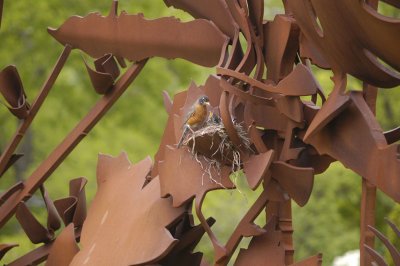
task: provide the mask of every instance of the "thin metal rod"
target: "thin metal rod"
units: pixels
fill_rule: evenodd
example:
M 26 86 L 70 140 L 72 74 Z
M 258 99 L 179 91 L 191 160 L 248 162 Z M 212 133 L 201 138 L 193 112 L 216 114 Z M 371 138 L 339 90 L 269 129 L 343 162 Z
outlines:
M 373 261 L 366 251 L 364 245 L 374 248 L 375 236 L 373 232 L 368 228 L 368 225 L 374 227 L 375 225 L 375 216 L 376 194 L 376 187 L 371 184 L 364 178 L 362 178 L 362 187 L 361 208 L 360 231 L 360 265 L 370 265 Z
M 70 45 L 66 45 L 63 51 L 57 61 L 50 75 L 44 84 L 38 96 L 32 105 L 32 106 L 26 119 L 22 121 L 13 137 L 1 155 L 0 160 L 0 177 L 5 171 L 8 163 L 14 152 L 23 138 L 25 133 L 31 124 L 33 120 L 38 112 L 53 86 L 55 82 L 66 62 L 72 49 Z
M 89 112 L 78 124 L 40 165 L 38 167 L 25 182 L 25 186 L 23 190 L 9 198 L 9 200 L 0 207 L 0 229 L 10 219 L 15 212 L 17 206 L 21 201 L 25 201 L 31 197 L 31 196 L 57 168 L 70 153 L 90 131 L 107 112 L 119 98 L 141 71 L 147 61 L 147 58 L 131 66 L 117 82 L 111 90 L 101 98 Z
M 376 193 L 377 189 L 375 186 L 368 182 L 369 181 L 362 176 L 362 190 L 360 212 L 360 241 L 359 245 L 360 251 L 360 265 L 372 265 L 373 259 L 369 255 L 365 248 L 364 249 L 365 245 L 374 248 L 375 237 L 374 233 L 370 230 L 368 226 L 375 226 Z M 363 95 L 366 102 L 369 107 L 374 115 L 376 115 L 376 110 L 377 88 L 366 83 L 363 83 Z M 370 3 L 375 9 L 377 6 L 376 0 L 375 3 Z

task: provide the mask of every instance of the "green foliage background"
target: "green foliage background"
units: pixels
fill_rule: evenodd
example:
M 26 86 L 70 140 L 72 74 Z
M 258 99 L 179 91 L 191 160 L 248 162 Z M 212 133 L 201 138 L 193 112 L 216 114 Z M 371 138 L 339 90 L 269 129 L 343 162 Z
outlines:
M 153 57 L 148 63 L 140 76 L 105 117 L 54 173 L 45 184 L 53 200 L 68 194 L 68 180 L 84 175 L 90 180 L 86 188 L 89 205 L 96 191 L 95 172 L 98 152 L 115 155 L 125 150 L 134 163 L 148 154 L 155 155 L 167 117 L 163 108 L 161 92 L 166 89 L 171 95 L 187 88 L 191 81 L 201 85 L 214 70 L 202 68 L 181 60 L 170 61 Z M 5 1 L 3 20 L 0 32 L 0 68 L 13 64 L 17 66 L 30 102 L 34 100 L 63 47 L 46 32 L 47 26 L 58 27 L 72 14 L 84 15 L 95 10 L 107 15 L 111 0 L 88 1 L 78 0 L 62 1 L 58 0 L 22 1 Z M 358 248 L 359 234 L 360 177 L 345 168 L 339 163 L 334 163 L 327 172 L 316 177 L 313 193 L 307 207 L 301 208 L 294 205 L 294 219 L 296 258 L 302 259 L 320 252 L 324 252 L 324 265 L 330 265 L 334 257 L 347 251 Z M 0 192 L 19 180 L 24 179 L 40 164 L 98 99 L 91 86 L 79 51 L 73 51 L 56 84 L 38 115 L 20 148 L 26 155 L 17 166 L 11 169 L 0 181 Z M 213 216 L 218 220 L 214 227 L 221 239 L 226 239 L 244 212 L 256 198 L 259 192 L 250 192 L 239 179 L 240 192 L 212 192 L 207 199 L 205 205 L 206 214 Z M 144 13 L 146 17 L 176 16 L 185 21 L 192 19 L 188 14 L 165 6 L 162 0 L 120 0 L 120 9 L 132 13 Z M 380 90 L 377 112 L 378 119 L 385 130 L 399 125 L 399 90 Z M 16 221 L 12 219 L 0 233 L 0 243 L 16 242 L 21 245 L 7 254 L 2 262 L 7 263 L 35 247 L 29 241 Z M 400 224 L 400 208 L 383 195 L 379 194 L 377 217 L 377 223 L 384 233 L 389 227 L 383 224 L 383 216 L 389 216 L 396 224 Z M 17 126 L 18 121 L 11 116 L 5 107 L 0 106 L 0 150 L 4 148 Z M 272 19 L 275 14 L 283 12 L 279 0 L 265 0 L 265 19 Z M 28 203 L 41 221 L 46 222 L 40 195 L 35 195 Z M 328 93 L 332 85 L 329 72 L 317 70 L 314 74 Z M 210 258 L 211 247 L 208 240 L 204 237 L 199 248 Z M 398 16 L 398 12 L 383 5 L 380 11 L 391 16 Z M 352 78 L 349 86 L 353 89 L 361 89 L 361 84 Z M 263 216 L 257 221 L 263 223 Z M 246 246 L 246 239 L 241 246 Z

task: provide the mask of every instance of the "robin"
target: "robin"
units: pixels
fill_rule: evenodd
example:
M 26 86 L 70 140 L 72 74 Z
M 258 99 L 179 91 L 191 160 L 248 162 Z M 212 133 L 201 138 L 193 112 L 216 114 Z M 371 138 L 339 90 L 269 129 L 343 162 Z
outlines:
M 204 124 L 208 117 L 208 112 L 206 107 L 210 105 L 209 100 L 207 96 L 201 96 L 194 104 L 190 109 L 187 115 L 187 118 L 183 125 L 184 129 L 182 136 L 179 142 L 177 147 L 180 148 L 187 135 L 189 132 L 200 128 Z

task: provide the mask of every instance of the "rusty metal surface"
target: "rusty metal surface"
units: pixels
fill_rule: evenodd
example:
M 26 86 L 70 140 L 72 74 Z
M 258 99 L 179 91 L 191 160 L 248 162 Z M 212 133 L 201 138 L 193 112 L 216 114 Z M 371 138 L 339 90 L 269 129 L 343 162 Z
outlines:
M 45 265 L 50 266 L 65 266 L 69 265 L 76 254 L 78 253 L 79 249 L 78 245 L 75 240 L 74 224 L 70 223 L 69 225 L 64 228 L 51 247 L 50 252 Z
M 378 87 L 392 87 L 400 84 L 400 75 L 395 72 L 400 70 L 400 56 L 396 48 L 400 40 L 399 34 L 400 26 L 397 20 L 379 15 L 374 9 L 363 1 L 348 1 L 344 0 L 334 1 L 327 0 L 319 1 L 313 0 L 309 1 L 305 0 L 289 0 L 289 7 L 303 32 L 318 48 L 329 63 L 334 71 L 342 71 L 351 74 L 360 79 Z M 393 70 L 378 61 L 377 57 L 381 59 L 394 69 Z M 316 23 L 318 18 L 320 24 Z
M 306 205 L 312 192 L 315 174 L 323 173 L 335 159 L 363 177 L 360 232 L 361 260 L 363 264 L 386 263 L 373 247 L 376 236 L 388 249 L 395 263 L 400 265 L 400 254 L 386 238 L 374 228 L 376 189 L 400 203 L 400 166 L 397 142 L 400 138 L 400 128 L 384 133 L 375 117 L 375 106 L 379 87 L 391 88 L 400 83 L 399 21 L 383 17 L 376 12 L 378 1 L 320 1 L 292 0 L 284 1 L 285 14 L 277 14 L 272 21 L 264 20 L 264 0 L 197 1 L 193 0 L 165 0 L 166 5 L 182 9 L 195 18 L 184 23 L 175 18 L 146 19 L 142 14 L 117 13 L 118 1 L 112 1 L 110 13 L 105 17 L 96 12 L 83 17 L 72 16 L 56 30 L 49 29 L 49 33 L 65 47 L 35 102 L 29 104 L 16 67 L 8 66 L 0 74 L 0 90 L 11 113 L 22 121 L 0 158 L 0 174 L 4 173 L 20 156 L 15 151 L 55 82 L 72 49 L 80 50 L 93 59 L 93 65 L 85 55 L 83 61 L 94 90 L 102 96 L 89 112 L 27 179 L 11 187 L 0 196 L 0 229 L 14 214 L 31 242 L 44 244 L 9 265 L 26 265 L 47 261 L 46 265 L 207 265 L 202 253 L 193 251 L 203 235 L 207 235 L 213 246 L 213 265 L 322 265 L 322 254 L 298 262 L 294 261 L 292 202 L 300 206 Z M 87 180 L 83 177 L 71 180 L 67 197 L 52 201 L 44 188 L 45 181 L 105 114 L 134 80 L 149 59 L 156 56 L 168 59 L 181 58 L 202 66 L 215 67 L 216 75 L 210 75 L 203 85 L 191 84 L 188 89 L 171 97 L 164 91 L 163 97 L 168 119 L 153 163 L 147 158 L 135 164 L 131 164 L 124 153 L 116 158 L 100 154 L 97 171 L 98 191 L 87 211 L 85 189 Z M 242 169 L 249 188 L 262 190 L 231 233 L 225 244 L 213 232 L 214 219 L 203 215 L 203 204 L 208 192 L 218 189 L 236 189 L 235 177 Z M 42 225 L 30 211 L 25 202 L 40 188 L 47 212 L 47 225 Z M 314 77 L 311 65 L 333 71 L 334 91 L 327 97 Z M 364 82 L 362 91 L 348 91 L 346 74 L 352 75 Z M 185 131 L 188 114 L 195 115 L 201 110 L 201 123 Z M 240 250 L 236 262 L 231 259 L 243 237 L 251 238 L 249 248 Z M 206 109 L 191 109 L 204 96 L 211 105 Z M 260 227 L 253 222 L 265 210 L 268 222 Z M 0 256 L 4 256 L 14 244 L 0 244 Z M 397 1 L 384 0 L 395 7 L 399 7 Z M 134 62 L 126 70 L 125 59 Z M 399 235 L 397 227 L 389 221 L 389 225 Z M 62 220 L 65 226 L 58 235 Z M 195 225 L 193 215 L 201 222 Z
M 394 265 L 400 265 L 400 252 L 389 240 L 389 239 L 376 229 L 374 227 L 370 226 L 369 225 L 369 230 L 371 230 L 376 237 L 382 242 L 389 252 L 393 261 Z M 372 247 L 367 244 L 365 244 L 363 248 L 364 248 L 371 258 L 376 264 L 380 266 L 384 266 L 388 265 L 382 255 L 381 255 Z M 400 232 L 397 226 L 389 220 L 385 219 L 386 221 L 394 232 L 395 232 L 398 237 L 400 237 Z
M 105 17 L 97 13 L 93 13 L 83 18 L 75 16 L 70 18 L 58 29 L 49 29 L 49 33 L 57 40 L 64 45 L 69 44 L 76 48 L 85 52 L 95 58 L 101 57 L 105 54 L 111 54 L 134 61 L 139 61 L 154 56 L 158 56 L 170 59 L 179 58 L 183 58 L 197 64 L 210 67 L 216 65 L 219 61 L 221 52 L 224 45 L 227 41 L 227 37 L 219 31 L 217 27 L 208 21 L 203 19 L 199 19 L 189 22 L 184 23 L 175 18 L 170 17 L 151 20 L 145 19 L 143 15 L 130 15 L 123 13 L 118 16 L 112 13 Z M 112 41 L 103 41 L 105 38 Z M 94 41 L 98 45 L 93 45 Z M 92 37 L 87 38 L 88 34 Z
M 137 265 L 156 261 L 163 257 L 177 242 L 165 228 L 178 220 L 183 214 L 184 208 L 173 208 L 169 199 L 160 198 L 160 187 L 158 178 L 154 179 L 144 187 L 143 186 L 152 164 L 150 158 L 133 165 L 128 161 L 126 153 L 115 158 L 100 154 L 97 169 L 97 177 L 98 191 L 94 199 L 82 229 L 81 238 L 81 249 L 72 261 L 71 265 L 82 265 L 85 261 L 91 265 L 110 265 L 114 263 L 121 265 Z M 111 255 L 106 258 L 102 255 L 107 253 Z M 130 254 L 126 254 L 126 250 L 130 250 Z M 125 228 L 130 228 L 129 232 Z

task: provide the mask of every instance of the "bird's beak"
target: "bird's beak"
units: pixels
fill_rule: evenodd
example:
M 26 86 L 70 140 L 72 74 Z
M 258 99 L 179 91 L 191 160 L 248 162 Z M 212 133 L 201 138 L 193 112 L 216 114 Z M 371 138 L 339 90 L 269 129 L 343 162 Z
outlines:
M 210 103 L 211 102 L 205 102 L 206 105 L 211 106 Z

